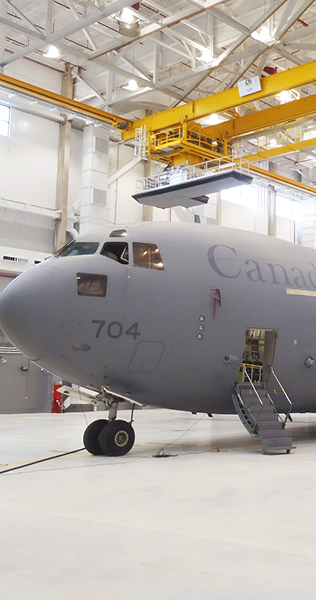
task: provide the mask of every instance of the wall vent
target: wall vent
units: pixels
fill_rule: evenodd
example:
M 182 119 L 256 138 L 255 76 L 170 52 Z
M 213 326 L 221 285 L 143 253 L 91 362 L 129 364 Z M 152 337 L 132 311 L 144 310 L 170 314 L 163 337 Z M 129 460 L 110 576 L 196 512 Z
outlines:
M 14 262 L 23 263 L 27 263 L 29 259 L 16 257 L 5 255 L 1 258 L 3 258 L 3 260 Z
M 93 189 L 93 203 L 96 204 L 106 206 L 107 200 L 107 193 L 106 191 L 94 188 Z

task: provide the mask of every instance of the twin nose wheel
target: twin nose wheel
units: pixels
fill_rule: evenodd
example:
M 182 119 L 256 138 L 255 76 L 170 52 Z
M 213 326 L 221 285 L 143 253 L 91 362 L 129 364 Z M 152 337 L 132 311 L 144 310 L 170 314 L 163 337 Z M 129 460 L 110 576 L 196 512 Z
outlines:
M 92 454 L 97 455 L 120 456 L 127 454 L 130 451 L 134 444 L 135 438 L 135 433 L 133 428 L 129 423 L 122 420 L 115 420 L 109 421 L 105 419 L 100 419 L 91 423 L 84 432 L 83 441 L 85 448 Z

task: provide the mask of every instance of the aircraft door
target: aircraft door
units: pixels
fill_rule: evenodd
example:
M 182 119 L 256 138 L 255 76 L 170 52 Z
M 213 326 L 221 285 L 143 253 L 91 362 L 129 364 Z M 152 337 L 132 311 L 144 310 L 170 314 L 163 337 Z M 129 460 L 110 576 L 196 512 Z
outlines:
M 244 380 L 248 380 L 247 375 L 250 377 L 252 381 L 262 382 L 266 382 L 270 373 L 270 368 L 273 364 L 275 354 L 277 337 L 277 332 L 274 330 L 254 328 L 250 328 L 246 330 L 244 351 L 240 371 L 240 375 L 239 379 Z M 243 371 L 246 370 L 247 376 Z

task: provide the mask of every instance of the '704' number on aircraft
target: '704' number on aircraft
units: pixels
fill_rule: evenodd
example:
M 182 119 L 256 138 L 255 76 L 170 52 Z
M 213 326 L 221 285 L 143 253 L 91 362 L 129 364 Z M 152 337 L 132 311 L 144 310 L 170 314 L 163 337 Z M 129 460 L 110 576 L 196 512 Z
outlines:
M 109 323 L 107 327 L 107 334 L 111 339 L 117 339 L 122 336 L 124 332 L 124 328 L 122 323 L 118 321 L 114 321 Z M 139 331 L 137 322 L 133 323 L 125 332 L 126 335 L 131 335 L 135 341 L 141 334 Z M 92 320 L 92 322 L 98 325 L 96 333 L 96 338 L 99 338 L 102 330 L 106 323 L 106 321 L 102 320 Z

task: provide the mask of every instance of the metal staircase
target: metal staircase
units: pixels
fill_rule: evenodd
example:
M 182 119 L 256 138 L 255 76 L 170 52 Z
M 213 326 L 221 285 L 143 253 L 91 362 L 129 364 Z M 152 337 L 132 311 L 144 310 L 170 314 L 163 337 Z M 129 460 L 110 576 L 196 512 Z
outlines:
M 251 435 L 256 435 L 260 438 L 263 454 L 283 451 L 290 452 L 292 448 L 292 441 L 287 435 L 285 429 L 286 423 L 289 416 L 292 404 L 281 384 L 277 378 L 271 367 L 270 371 L 278 383 L 286 398 L 289 404 L 289 409 L 284 419 L 279 414 L 273 401 L 266 388 L 265 383 L 252 382 L 245 370 L 245 374 L 248 380 L 241 383 L 236 383 L 233 397 L 233 401 L 236 411 L 244 426 Z

